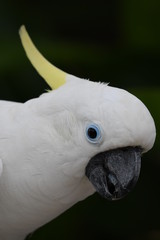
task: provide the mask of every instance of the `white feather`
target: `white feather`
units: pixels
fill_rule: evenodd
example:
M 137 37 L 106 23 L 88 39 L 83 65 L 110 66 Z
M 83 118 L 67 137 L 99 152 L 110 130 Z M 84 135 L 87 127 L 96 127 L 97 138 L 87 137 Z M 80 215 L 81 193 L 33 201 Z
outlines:
M 104 84 L 95 83 L 68 75 L 67 83 L 56 90 L 44 94 L 40 97 L 29 101 L 23 104 L 1 101 L 0 106 L 1 117 L 0 122 L 0 190 L 0 240 L 21 240 L 29 233 L 56 217 L 77 202 L 91 195 L 95 191 L 88 180 L 85 176 L 85 168 L 90 158 L 96 154 L 107 150 L 127 146 L 141 146 L 144 152 L 148 151 L 154 144 L 155 136 L 155 127 L 154 122 L 149 112 L 142 102 L 132 95 L 124 90 L 110 87 Z M 92 144 L 87 141 L 85 137 L 85 131 L 86 125 L 92 121 L 100 125 L 103 131 L 103 140 L 101 144 Z

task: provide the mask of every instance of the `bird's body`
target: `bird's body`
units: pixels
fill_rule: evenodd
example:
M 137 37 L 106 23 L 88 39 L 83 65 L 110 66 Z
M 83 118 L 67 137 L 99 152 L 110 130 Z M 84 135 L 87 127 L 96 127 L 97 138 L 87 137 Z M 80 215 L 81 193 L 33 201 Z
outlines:
M 0 159 L 3 163 L 3 169 L 0 184 L 0 240 L 14 240 L 23 239 L 29 233 L 59 215 L 78 201 L 86 197 L 95 191 L 90 183 L 80 170 L 84 169 L 85 162 L 82 157 L 77 161 L 77 154 L 73 155 L 69 150 L 71 146 L 69 139 L 65 139 L 63 147 L 60 143 L 63 136 L 65 136 L 66 132 L 58 128 L 58 117 L 61 112 L 59 112 L 51 106 L 47 110 L 47 105 L 43 108 L 41 104 L 41 100 L 49 96 L 45 96 L 32 100 L 23 104 L 10 102 L 0 101 L 0 108 L 1 116 L 0 123 Z M 37 110 L 40 106 L 43 110 L 37 116 Z M 74 176 L 71 171 L 77 166 L 79 170 L 75 170 Z M 74 167 L 72 161 L 74 157 L 76 162 Z M 67 127 L 64 122 L 61 126 Z M 23 141 L 23 148 L 21 145 Z M 6 123 L 8 127 L 6 129 Z
M 149 150 L 153 145 L 155 137 L 155 128 L 153 120 L 149 112 L 142 102 L 131 94 L 121 89 L 110 87 L 106 84 L 96 83 L 81 79 L 68 74 L 66 78 L 66 83 L 59 88 L 44 94 L 38 98 L 33 99 L 23 103 L 19 103 L 0 101 L 0 174 L 0 240 L 23 240 L 27 234 L 33 231 L 47 222 L 53 219 L 79 201 L 87 197 L 95 192 L 93 185 L 98 183 L 91 184 L 86 175 L 86 168 L 91 159 L 97 154 L 108 152 L 109 150 L 120 149 L 127 147 L 133 148 L 139 146 L 144 153 Z M 112 192 L 105 187 L 105 198 L 119 198 L 122 193 L 122 188 L 126 189 L 125 183 L 116 183 Z M 100 138 L 94 138 L 95 131 L 89 136 L 89 130 L 99 129 Z M 116 178 L 113 170 L 112 175 L 108 182 L 108 187 L 111 181 Z M 134 179 L 133 175 L 127 182 Z M 137 167 L 137 160 L 134 161 Z M 137 168 L 134 168 L 133 173 L 135 172 Z M 122 161 L 122 165 L 127 164 Z M 100 194 L 103 194 L 100 189 Z

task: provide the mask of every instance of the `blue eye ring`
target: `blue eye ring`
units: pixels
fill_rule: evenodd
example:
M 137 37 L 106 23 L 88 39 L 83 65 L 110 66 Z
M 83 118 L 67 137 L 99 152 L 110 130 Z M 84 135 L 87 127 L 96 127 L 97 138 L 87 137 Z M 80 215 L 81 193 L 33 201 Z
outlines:
M 94 123 L 90 123 L 92 124 L 88 124 L 86 128 L 86 137 L 89 142 L 95 144 L 100 143 L 102 140 L 102 132 L 100 127 L 98 127 L 100 126 Z

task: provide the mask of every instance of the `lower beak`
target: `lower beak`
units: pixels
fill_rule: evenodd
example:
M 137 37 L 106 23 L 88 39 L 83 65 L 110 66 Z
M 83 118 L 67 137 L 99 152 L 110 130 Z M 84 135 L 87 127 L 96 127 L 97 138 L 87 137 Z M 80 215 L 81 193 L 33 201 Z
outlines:
M 121 148 L 100 153 L 95 156 L 91 158 L 86 168 L 86 175 L 93 185 L 98 193 L 105 198 L 110 200 L 114 200 L 123 198 L 126 194 L 132 190 L 136 183 L 140 174 L 141 158 L 142 149 L 139 147 L 128 147 L 124 148 Z

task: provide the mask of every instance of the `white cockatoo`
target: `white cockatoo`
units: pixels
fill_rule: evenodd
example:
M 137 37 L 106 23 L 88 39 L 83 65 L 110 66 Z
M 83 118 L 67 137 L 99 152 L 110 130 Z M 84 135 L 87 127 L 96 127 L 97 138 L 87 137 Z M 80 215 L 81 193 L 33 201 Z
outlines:
M 105 198 L 110 200 L 119 199 L 126 195 L 134 187 L 139 175 L 141 154 L 151 149 L 154 143 L 156 134 L 154 122 L 149 112 L 142 102 L 133 95 L 122 89 L 111 87 L 103 83 L 97 83 L 79 78 L 61 71 L 46 60 L 35 47 L 26 31 L 24 25 L 20 29 L 21 41 L 28 57 L 33 65 L 53 90 L 44 94 L 38 98 L 32 99 L 24 103 L 20 103 L 5 101 L 0 101 L 0 224 L 0 240 L 23 240 L 28 234 L 56 217 L 79 201 L 84 199 L 96 191 Z

